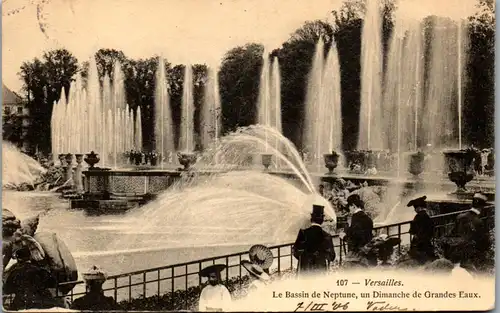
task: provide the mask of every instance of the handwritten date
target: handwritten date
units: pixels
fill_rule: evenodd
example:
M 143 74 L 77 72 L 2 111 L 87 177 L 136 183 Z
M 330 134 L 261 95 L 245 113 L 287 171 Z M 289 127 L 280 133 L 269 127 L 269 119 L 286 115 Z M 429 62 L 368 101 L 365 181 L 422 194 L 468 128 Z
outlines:
M 349 306 L 349 302 L 343 303 L 338 302 L 334 302 L 329 305 L 330 304 L 325 302 L 321 303 L 317 303 L 312 301 L 307 304 L 303 302 L 298 303 L 297 307 L 294 311 L 294 312 L 311 311 L 311 312 L 315 311 L 317 312 L 326 311 L 347 310 Z
M 341 302 L 334 302 L 330 304 L 326 302 L 319 303 L 311 301 L 312 302 L 306 303 L 302 302 L 298 303 L 296 308 L 293 312 L 322 312 L 327 311 L 348 310 L 350 302 L 343 303 Z M 398 306 L 392 304 L 385 301 L 368 301 L 366 304 L 366 311 L 407 311 L 407 308 L 402 308 Z

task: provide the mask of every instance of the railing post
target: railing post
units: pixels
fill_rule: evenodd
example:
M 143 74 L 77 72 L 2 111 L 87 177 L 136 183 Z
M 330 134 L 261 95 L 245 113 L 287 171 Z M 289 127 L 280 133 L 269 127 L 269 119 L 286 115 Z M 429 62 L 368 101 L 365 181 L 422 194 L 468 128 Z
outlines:
M 278 256 L 277 254 L 278 262 L 278 273 L 281 273 L 281 255 L 280 250 L 281 252 L 281 247 L 278 247 Z
M 160 291 L 161 287 L 160 280 L 161 275 L 160 274 L 160 268 L 157 272 L 157 276 L 158 282 L 157 286 L 158 290 L 158 301 L 160 301 L 160 293 L 161 295 Z
M 401 251 L 401 224 L 398 224 L 398 238 L 400 242 L 399 241 L 398 248 L 398 252 L 400 255 Z
M 189 308 L 188 307 L 188 292 L 187 294 L 188 286 L 188 265 L 185 265 L 185 291 L 186 289 L 185 298 L 185 309 Z
M 174 276 L 175 271 L 174 270 L 174 266 L 172 266 L 171 271 L 171 290 L 172 294 L 173 294 L 175 290 L 174 279 L 175 279 Z M 172 303 L 171 304 L 171 310 L 175 310 L 174 305 L 175 302 L 173 296 L 171 299 Z
M 339 237 L 339 245 L 340 243 L 339 250 L 340 250 L 339 257 L 339 266 L 343 265 L 342 264 L 343 256 L 343 248 L 344 244 L 343 243 L 343 239 Z
M 117 295 L 117 279 L 115 276 L 114 281 L 114 298 L 116 302 L 118 302 Z
M 146 280 L 146 271 L 144 271 L 143 274 L 143 295 L 145 299 L 146 297 L 146 283 L 147 285 Z
M 225 258 L 226 266 L 226 283 L 228 282 L 229 278 L 229 257 L 227 257 Z
M 202 267 L 201 262 L 198 262 L 198 272 L 200 273 L 202 269 Z M 199 279 L 199 285 L 203 284 L 202 283 L 202 280 L 201 275 L 198 275 Z
M 132 282 L 131 275 L 128 275 L 129 281 L 128 285 L 129 289 L 128 287 L 129 291 L 129 302 L 131 301 L 132 297 Z
M 242 262 L 241 253 L 239 256 L 239 262 L 238 266 L 239 270 L 239 274 L 240 280 L 242 276 L 242 275 L 241 260 Z M 240 281 L 241 284 L 241 280 Z

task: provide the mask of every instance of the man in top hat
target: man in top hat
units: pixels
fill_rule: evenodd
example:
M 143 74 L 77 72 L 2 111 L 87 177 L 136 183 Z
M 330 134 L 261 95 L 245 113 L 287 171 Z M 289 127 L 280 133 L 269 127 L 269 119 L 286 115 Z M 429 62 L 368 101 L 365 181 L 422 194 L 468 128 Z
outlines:
M 299 260 L 298 269 L 300 273 L 323 272 L 327 271 L 329 262 L 333 262 L 336 256 L 331 236 L 325 231 L 321 227 L 324 221 L 324 206 L 318 205 L 313 205 L 313 211 L 311 215 L 311 226 L 306 229 L 301 229 L 299 232 L 293 247 L 293 256 Z
M 207 311 L 216 312 L 229 311 L 230 309 L 232 299 L 230 294 L 227 288 L 222 284 L 221 273 L 225 268 L 226 270 L 226 265 L 220 264 L 216 264 L 207 267 L 201 270 L 199 274 L 202 277 L 208 277 L 208 284 L 202 290 L 200 295 L 199 304 L 199 311 Z
M 79 310 L 102 311 L 121 310 L 121 308 L 112 297 L 108 297 L 104 295 L 104 292 L 102 287 L 107 278 L 107 273 L 96 266 L 94 266 L 82 274 L 86 285 L 86 289 L 87 293 L 83 296 L 75 300 L 71 305 L 71 309 Z
M 352 194 L 347 199 L 348 206 L 349 210 L 352 215 L 351 219 L 351 223 L 344 232 L 339 232 L 339 236 L 342 240 L 347 236 L 348 251 L 357 253 L 364 246 L 370 242 L 373 238 L 373 220 L 363 211 L 364 207 L 364 203 L 363 202 L 358 194 Z
M 436 258 L 432 241 L 434 233 L 434 223 L 427 211 L 427 207 L 426 196 L 422 196 L 408 202 L 407 207 L 413 206 L 416 214 L 410 225 L 409 233 L 413 236 L 410 245 L 409 256 L 417 261 L 421 264 L 435 260 Z
M 469 211 L 462 213 L 457 216 L 454 229 L 452 230 L 452 234 L 461 238 L 465 241 L 472 243 L 474 247 L 470 254 L 469 262 L 477 266 L 480 266 L 484 264 L 485 256 L 486 252 L 491 248 L 491 241 L 489 236 L 489 232 L 486 226 L 480 217 L 483 210 L 487 203 L 487 197 L 481 193 L 476 193 L 473 197 L 472 206 Z

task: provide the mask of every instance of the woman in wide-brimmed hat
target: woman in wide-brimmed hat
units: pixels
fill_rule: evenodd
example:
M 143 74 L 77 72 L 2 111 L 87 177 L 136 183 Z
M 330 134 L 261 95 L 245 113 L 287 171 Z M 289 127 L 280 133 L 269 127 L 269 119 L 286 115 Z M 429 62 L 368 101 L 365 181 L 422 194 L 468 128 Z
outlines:
M 249 253 L 249 257 L 251 262 L 259 266 L 268 274 L 269 274 L 269 270 L 272 265 L 274 258 L 274 257 L 270 249 L 263 245 L 257 244 L 259 245 L 254 245 L 250 248 Z
M 270 280 L 270 276 L 264 271 L 262 267 L 247 260 L 243 260 L 240 264 L 247 270 L 250 275 L 251 279 L 250 289 L 255 290 L 259 289 L 267 284 Z
M 202 290 L 200 295 L 199 304 L 199 311 L 226 311 L 230 309 L 232 300 L 229 292 L 227 288 L 222 284 L 221 280 L 221 272 L 227 268 L 227 266 L 222 264 L 215 264 L 202 269 L 199 273 L 200 277 L 208 277 L 208 284 Z

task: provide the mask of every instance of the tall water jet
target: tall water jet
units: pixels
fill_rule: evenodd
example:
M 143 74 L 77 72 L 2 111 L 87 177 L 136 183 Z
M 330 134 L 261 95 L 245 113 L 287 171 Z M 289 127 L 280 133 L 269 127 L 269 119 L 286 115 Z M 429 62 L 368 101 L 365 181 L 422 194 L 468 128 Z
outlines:
M 316 161 L 318 166 L 320 166 L 321 159 L 321 155 L 325 152 L 326 148 L 324 144 L 327 140 L 321 136 L 321 130 L 324 129 L 325 120 L 323 115 L 324 105 L 322 87 L 324 63 L 324 43 L 322 38 L 320 38 L 316 46 L 316 51 L 313 59 L 312 66 L 309 76 L 307 88 L 305 108 L 305 130 L 303 145 L 313 157 Z
M 52 145 L 52 152 L 54 156 L 64 153 L 87 153 L 92 150 L 101 155 L 102 165 L 119 166 L 120 157 L 125 150 L 125 142 L 133 142 L 133 133 L 125 131 L 125 93 L 123 75 L 119 63 L 115 63 L 115 67 L 112 82 L 106 72 L 103 78 L 103 85 L 101 89 L 95 58 L 91 58 L 89 64 L 89 71 L 86 85 L 83 89 L 80 73 L 76 75 L 75 82 L 71 84 L 67 101 L 63 90 L 58 102 L 54 104 L 51 121 Z
M 155 90 L 155 150 L 159 152 L 162 155 L 175 151 L 172 118 L 170 104 L 170 99 L 168 91 L 168 83 L 165 70 L 165 63 L 163 57 L 158 57 L 158 64 L 156 73 Z
M 366 12 L 363 24 L 361 42 L 362 46 L 361 51 L 361 105 L 359 121 L 359 127 L 358 150 L 377 150 L 384 149 L 382 134 L 383 125 L 381 116 L 382 110 L 382 93 L 381 89 L 382 79 L 382 40 L 381 35 L 382 31 L 381 16 L 379 0 L 366 0 Z
M 461 114 L 461 97 L 462 89 L 461 85 L 464 68 L 464 53 L 466 42 L 463 29 L 463 24 L 447 18 L 433 17 L 431 21 L 430 48 L 430 59 L 428 79 L 428 87 L 425 105 L 424 132 L 426 141 L 434 147 L 448 147 L 460 145 L 461 135 L 456 135 L 461 133 L 461 121 L 455 122 Z
M 342 126 L 341 103 L 341 89 L 340 66 L 337 48 L 334 39 L 328 53 L 323 75 L 322 90 L 324 94 L 322 98 L 325 102 L 323 106 L 324 110 L 323 112 L 326 125 L 319 131 L 321 132 L 320 136 L 326 139 L 328 148 L 328 154 L 333 151 L 340 152 L 342 145 Z
M 103 96 L 102 111 L 102 119 L 103 123 L 102 127 L 105 129 L 108 129 L 107 123 L 109 123 L 106 115 L 109 110 L 113 110 L 114 100 L 112 97 L 112 91 L 111 82 L 109 76 L 105 73 L 103 84 L 103 88 L 102 92 Z M 103 166 L 109 165 L 110 152 L 114 152 L 113 141 L 112 139 L 113 133 L 104 132 L 102 140 L 103 144 L 101 154 L 101 162 Z
M 138 106 L 136 111 L 135 124 L 135 133 L 134 131 L 135 137 L 135 150 L 141 151 L 142 149 L 142 118 L 140 106 Z
M 272 125 L 278 132 L 282 133 L 282 127 L 281 104 L 281 77 L 280 73 L 279 60 L 277 56 L 274 56 L 272 63 L 272 69 L 270 77 L 271 93 L 271 113 L 272 113 L 271 117 Z M 276 140 L 275 147 L 277 147 L 278 143 Z
M 219 90 L 218 71 L 216 67 L 208 67 L 207 80 L 206 84 L 204 86 L 204 98 L 202 115 L 201 120 L 201 141 L 203 149 L 207 149 L 213 141 L 217 142 L 220 135 L 221 125 L 221 103 Z
M 271 125 L 271 114 L 270 110 L 271 106 L 270 80 L 270 72 L 269 55 L 265 50 L 263 53 L 263 60 L 260 78 L 258 103 L 257 107 L 258 111 L 258 119 L 257 124 L 269 126 Z M 266 138 L 266 144 L 263 150 L 267 153 L 269 143 Z
M 424 65 L 424 44 L 423 40 L 421 22 L 408 16 L 403 16 L 403 12 L 397 12 L 395 17 L 394 28 L 390 39 L 383 93 L 383 101 L 384 123 L 382 124 L 383 146 L 391 151 L 397 152 L 397 174 L 401 176 L 402 169 L 406 169 L 402 161 L 402 153 L 407 151 L 418 150 L 419 128 L 422 110 L 422 100 L 424 85 L 423 81 Z
M 181 134 L 179 144 L 179 150 L 187 152 L 192 152 L 194 149 L 194 110 L 193 87 L 193 81 L 192 66 L 186 63 L 184 77 L 183 93 L 181 111 L 182 115 L 181 120 Z

